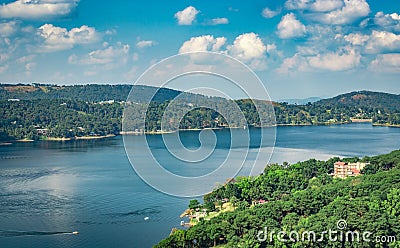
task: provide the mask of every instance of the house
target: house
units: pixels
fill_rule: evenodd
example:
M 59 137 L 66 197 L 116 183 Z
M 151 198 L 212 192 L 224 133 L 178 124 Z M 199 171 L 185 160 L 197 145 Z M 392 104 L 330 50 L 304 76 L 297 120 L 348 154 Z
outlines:
M 333 176 L 336 177 L 341 178 L 345 178 L 351 176 L 356 176 L 361 174 L 361 170 L 368 164 L 366 163 L 357 162 L 355 163 L 351 163 L 343 162 L 339 161 L 339 162 L 334 163 L 334 171 Z
M 45 128 L 37 128 L 36 130 L 38 135 L 47 135 L 49 130 Z
M 263 204 L 267 203 L 269 201 L 262 199 L 258 199 L 260 200 L 254 200 L 252 201 L 252 205 L 256 205 Z

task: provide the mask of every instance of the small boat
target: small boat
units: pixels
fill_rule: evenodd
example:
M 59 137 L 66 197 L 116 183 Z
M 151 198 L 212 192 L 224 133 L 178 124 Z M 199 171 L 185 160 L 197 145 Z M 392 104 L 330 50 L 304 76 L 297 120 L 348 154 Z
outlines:
M 149 217 L 144 217 L 145 222 L 146 221 L 150 219 Z
M 79 232 L 77 231 L 73 231 L 72 234 L 75 235 L 79 234 Z

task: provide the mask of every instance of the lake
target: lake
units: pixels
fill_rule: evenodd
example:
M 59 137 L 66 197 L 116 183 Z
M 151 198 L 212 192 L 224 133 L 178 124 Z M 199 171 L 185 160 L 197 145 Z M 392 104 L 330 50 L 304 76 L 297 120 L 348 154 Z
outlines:
M 84 140 L 64 142 L 28 142 L 0 146 L 0 247 L 150 247 L 169 234 L 173 227 L 179 227 L 180 220 L 179 216 L 186 208 L 190 198 L 180 198 L 160 193 L 142 181 L 132 168 L 126 155 L 122 137 L 118 136 L 113 138 L 101 140 Z M 277 127 L 276 146 L 270 162 L 294 162 L 311 158 L 326 159 L 332 156 L 361 156 L 382 154 L 400 148 L 400 128 L 374 127 L 369 124 L 361 123 L 345 125 L 290 127 Z M 195 171 L 206 173 L 219 161 L 206 161 L 210 166 L 183 169 L 182 165 L 171 159 L 160 144 L 162 140 L 161 135 L 152 135 L 148 137 L 150 146 L 154 146 L 155 156 L 164 162 L 167 169 L 176 173 L 189 176 Z M 224 154 L 229 148 L 224 140 L 229 139 L 229 130 L 216 130 L 216 134 L 221 143 L 217 143 L 217 154 Z M 199 131 L 190 131 L 181 135 L 182 143 L 188 146 L 198 147 Z M 250 129 L 250 133 L 257 137 L 257 129 Z M 260 145 L 255 138 L 251 146 Z M 137 143 L 138 150 L 146 144 Z M 71 235 L 72 231 L 79 231 L 79 235 Z M 138 139 L 138 136 L 130 136 L 129 139 Z

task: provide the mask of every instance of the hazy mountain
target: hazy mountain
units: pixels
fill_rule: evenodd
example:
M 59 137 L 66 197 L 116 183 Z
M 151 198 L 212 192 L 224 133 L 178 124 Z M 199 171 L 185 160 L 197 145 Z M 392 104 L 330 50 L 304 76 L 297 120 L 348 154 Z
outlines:
M 296 99 L 283 99 L 276 101 L 281 103 L 286 102 L 289 104 L 305 105 L 306 104 L 310 102 L 312 103 L 318 101 L 322 99 L 319 97 L 307 97 L 309 98 L 300 99 L 294 98 Z

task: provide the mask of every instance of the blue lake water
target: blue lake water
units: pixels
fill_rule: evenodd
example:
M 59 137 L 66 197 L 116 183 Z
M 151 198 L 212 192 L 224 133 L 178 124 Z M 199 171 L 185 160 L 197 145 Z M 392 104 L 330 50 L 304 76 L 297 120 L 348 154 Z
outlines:
M 126 155 L 122 137 L 118 137 L 102 140 L 86 140 L 66 142 L 42 142 L 20 143 L 0 146 L 0 247 L 150 247 L 169 234 L 173 227 L 179 227 L 180 220 L 179 216 L 187 206 L 189 199 L 175 197 L 158 192 L 142 181 L 132 168 Z M 270 162 L 294 162 L 311 158 L 327 159 L 332 156 L 360 156 L 382 154 L 400 148 L 400 128 L 373 127 L 369 124 L 351 124 L 347 125 L 291 127 L 277 127 L 276 147 Z M 213 161 L 209 161 L 210 167 L 184 168 L 169 158 L 162 145 L 161 135 L 148 136 L 150 143 L 156 152 L 155 156 L 164 161 L 168 170 L 190 176 L 193 170 L 199 170 L 205 173 L 212 169 Z M 217 144 L 218 151 L 222 154 L 230 148 L 224 140 L 229 138 L 229 130 L 216 130 L 217 137 L 223 141 Z M 198 132 L 192 131 L 181 135 L 182 143 L 188 146 L 198 147 Z M 254 147 L 258 146 L 257 129 L 250 129 L 255 138 L 250 145 Z M 77 230 L 79 235 L 68 234 Z M 146 144 L 138 144 L 139 149 Z M 138 138 L 132 135 L 131 139 Z

